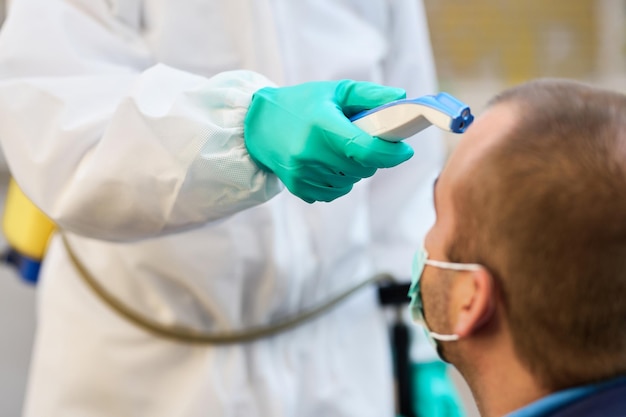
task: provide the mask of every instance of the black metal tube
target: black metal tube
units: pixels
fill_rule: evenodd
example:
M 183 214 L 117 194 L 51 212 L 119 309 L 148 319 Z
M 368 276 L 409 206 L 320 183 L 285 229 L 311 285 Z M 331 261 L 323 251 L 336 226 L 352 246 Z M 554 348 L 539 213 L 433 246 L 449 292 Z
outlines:
M 399 317 L 398 320 L 393 326 L 392 346 L 394 357 L 395 372 L 397 383 L 399 414 L 405 417 L 416 417 L 414 405 L 415 398 L 414 397 L 413 382 L 411 370 L 410 353 L 410 336 L 408 327 Z

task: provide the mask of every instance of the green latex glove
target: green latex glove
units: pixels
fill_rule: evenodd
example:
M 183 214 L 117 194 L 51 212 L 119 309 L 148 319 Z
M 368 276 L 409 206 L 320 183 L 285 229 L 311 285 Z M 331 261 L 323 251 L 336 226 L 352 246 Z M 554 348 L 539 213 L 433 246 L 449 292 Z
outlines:
M 415 397 L 416 407 L 416 414 L 420 417 L 464 417 L 465 413 L 457 391 L 447 372 L 447 365 L 440 361 L 435 361 L 426 363 L 412 363 L 412 369 L 414 385 L 413 389 Z
M 263 88 L 254 94 L 244 122 L 244 134 L 245 144 L 252 159 L 263 169 L 277 175 L 291 193 L 310 203 L 317 201 L 331 201 L 349 192 L 354 184 L 361 179 L 372 176 L 378 168 L 392 167 L 409 159 L 413 154 L 412 148 L 403 142 L 392 143 L 371 136 L 355 126 L 345 117 L 407 96 L 403 90 L 365 82 L 345 80 L 328 82 L 312 82 L 284 88 Z

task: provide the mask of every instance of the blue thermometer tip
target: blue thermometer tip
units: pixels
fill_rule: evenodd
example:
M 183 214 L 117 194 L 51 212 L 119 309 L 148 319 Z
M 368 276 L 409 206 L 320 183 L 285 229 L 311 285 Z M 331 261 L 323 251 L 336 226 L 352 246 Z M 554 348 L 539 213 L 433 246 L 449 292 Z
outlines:
M 412 99 L 397 100 L 375 108 L 361 112 L 350 118 L 355 125 L 372 135 L 390 141 L 397 141 L 407 138 L 432 125 L 436 126 L 443 130 L 455 133 L 462 133 L 467 129 L 474 119 L 469 106 L 449 94 L 443 92 L 436 95 L 427 95 Z

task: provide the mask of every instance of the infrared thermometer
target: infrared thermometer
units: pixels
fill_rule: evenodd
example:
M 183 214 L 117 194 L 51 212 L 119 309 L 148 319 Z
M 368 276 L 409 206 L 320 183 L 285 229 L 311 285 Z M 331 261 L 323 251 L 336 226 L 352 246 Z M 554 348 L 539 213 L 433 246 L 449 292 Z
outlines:
M 361 112 L 350 118 L 355 125 L 371 135 L 388 141 L 397 142 L 412 136 L 430 126 L 434 125 L 445 131 L 456 133 L 463 133 L 475 118 L 471 113 L 469 106 L 449 94 L 443 92 L 436 95 L 427 95 L 411 99 L 403 99 L 391 102 L 375 108 Z

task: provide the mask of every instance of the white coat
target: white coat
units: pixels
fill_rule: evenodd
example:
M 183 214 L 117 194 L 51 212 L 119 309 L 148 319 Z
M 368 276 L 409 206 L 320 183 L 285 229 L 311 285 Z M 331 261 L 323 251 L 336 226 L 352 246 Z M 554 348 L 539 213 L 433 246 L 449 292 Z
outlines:
M 416 155 L 408 162 L 357 184 L 351 193 L 331 203 L 307 204 L 287 192 L 275 176 L 260 171 L 248 156 L 242 140 L 243 120 L 253 92 L 269 84 L 286 85 L 312 80 L 351 78 L 406 88 L 410 97 L 437 92 L 424 12 L 420 2 L 411 0 L 19 0 L 13 2 L 0 37 L 0 140 L 13 175 L 28 196 L 66 232 L 78 256 L 102 285 L 140 313 L 166 324 L 182 324 L 204 331 L 225 331 L 269 323 L 314 305 L 378 271 L 389 271 L 408 280 L 412 254 L 433 218 L 430 206 L 432 181 L 443 161 L 443 146 L 434 127 L 411 140 Z M 393 416 L 392 370 L 385 316 L 377 303 L 374 289 L 364 290 L 325 315 L 294 330 L 250 344 L 218 347 L 190 345 L 165 340 L 143 331 L 108 308 L 82 283 L 58 238 L 53 239 L 45 261 L 39 291 L 38 327 L 25 410 L 27 417 L 191 417 L 210 416 L 283 417 Z

